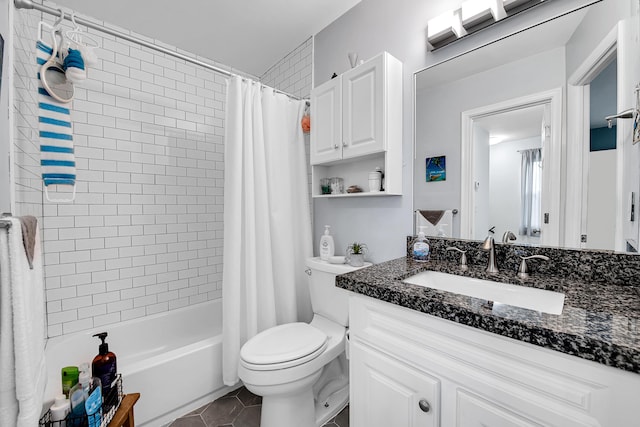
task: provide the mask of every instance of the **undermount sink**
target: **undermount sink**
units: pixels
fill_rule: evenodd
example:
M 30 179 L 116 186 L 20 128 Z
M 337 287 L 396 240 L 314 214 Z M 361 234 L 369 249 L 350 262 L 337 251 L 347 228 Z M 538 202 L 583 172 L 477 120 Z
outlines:
M 404 279 L 405 283 L 441 290 L 464 295 L 471 297 L 528 309 L 546 313 L 558 315 L 562 313 L 565 295 L 557 292 L 528 287 L 496 282 L 433 271 L 425 271 Z

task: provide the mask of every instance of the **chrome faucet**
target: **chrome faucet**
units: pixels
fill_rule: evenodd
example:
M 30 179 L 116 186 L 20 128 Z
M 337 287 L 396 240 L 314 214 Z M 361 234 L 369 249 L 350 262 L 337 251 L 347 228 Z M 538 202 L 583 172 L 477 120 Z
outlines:
M 509 231 L 505 231 L 504 235 L 503 233 L 502 242 L 503 244 L 507 244 L 513 241 L 517 240 L 517 238 L 513 232 Z
M 484 241 L 482 245 L 481 244 L 481 249 L 489 252 L 488 261 L 487 266 L 485 270 L 487 273 L 494 274 L 499 272 L 496 261 L 495 252 L 495 245 L 493 236 L 488 236 Z

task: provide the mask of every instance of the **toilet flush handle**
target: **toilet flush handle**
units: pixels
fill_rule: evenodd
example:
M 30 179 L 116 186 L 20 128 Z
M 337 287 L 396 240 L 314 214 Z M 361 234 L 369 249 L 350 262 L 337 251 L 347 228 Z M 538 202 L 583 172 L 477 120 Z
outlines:
M 310 276 L 312 275 L 312 272 L 310 268 L 307 268 L 305 271 L 306 274 Z

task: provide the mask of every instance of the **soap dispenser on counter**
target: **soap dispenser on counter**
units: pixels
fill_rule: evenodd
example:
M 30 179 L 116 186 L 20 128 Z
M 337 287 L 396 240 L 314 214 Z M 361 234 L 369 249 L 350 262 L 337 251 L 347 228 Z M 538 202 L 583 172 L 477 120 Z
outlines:
M 413 240 L 412 245 L 412 257 L 414 261 L 425 262 L 429 260 L 430 254 L 430 246 L 428 241 L 426 238 L 424 230 L 424 226 L 421 226 L 417 238 Z
M 108 343 L 104 342 L 109 333 L 106 332 L 102 332 L 92 336 L 100 338 L 102 342 L 99 346 L 99 354 L 95 356 L 92 362 L 92 376 L 99 378 L 102 384 L 103 396 L 105 399 L 105 410 L 110 410 L 106 406 L 109 393 L 113 384 L 116 380 L 117 374 L 117 367 L 116 356 L 113 352 L 109 352 Z

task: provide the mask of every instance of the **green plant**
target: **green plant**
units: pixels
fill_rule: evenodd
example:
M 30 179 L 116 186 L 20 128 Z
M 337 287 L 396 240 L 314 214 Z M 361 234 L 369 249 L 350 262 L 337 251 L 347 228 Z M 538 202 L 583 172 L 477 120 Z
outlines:
M 353 242 L 348 245 L 346 250 L 347 254 L 363 254 L 367 252 L 368 250 L 367 245 L 363 243 Z

